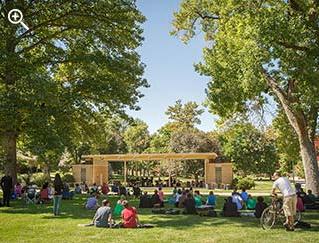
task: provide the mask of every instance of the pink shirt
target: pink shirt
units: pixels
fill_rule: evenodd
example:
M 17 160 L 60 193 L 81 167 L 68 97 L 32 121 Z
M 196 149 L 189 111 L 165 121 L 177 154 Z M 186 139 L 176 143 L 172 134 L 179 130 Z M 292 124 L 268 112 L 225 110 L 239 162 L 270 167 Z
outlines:
M 164 195 L 163 191 L 159 191 L 158 193 L 159 197 L 162 202 L 164 201 Z
M 122 212 L 122 214 L 123 224 L 124 228 L 136 228 L 137 226 L 137 212 L 135 208 L 133 207 L 127 207 L 129 208 L 125 208 Z

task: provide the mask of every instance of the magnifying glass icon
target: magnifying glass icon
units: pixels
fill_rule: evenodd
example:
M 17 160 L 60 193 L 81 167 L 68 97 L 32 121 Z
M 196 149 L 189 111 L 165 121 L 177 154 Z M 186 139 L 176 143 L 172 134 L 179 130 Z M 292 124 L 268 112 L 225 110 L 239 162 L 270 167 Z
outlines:
M 22 12 L 18 9 L 13 9 L 9 11 L 8 15 L 8 19 L 10 23 L 15 24 L 21 24 L 28 32 L 29 28 L 23 21 L 23 16 Z

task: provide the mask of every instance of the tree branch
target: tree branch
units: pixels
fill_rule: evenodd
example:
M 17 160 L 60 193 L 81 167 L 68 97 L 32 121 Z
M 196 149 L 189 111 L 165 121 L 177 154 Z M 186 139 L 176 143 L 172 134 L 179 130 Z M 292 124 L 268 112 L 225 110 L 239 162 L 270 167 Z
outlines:
M 41 39 L 37 42 L 17 52 L 17 54 L 18 54 L 22 53 L 27 52 L 33 49 L 39 45 L 45 42 L 46 41 L 56 37 L 60 34 L 64 32 L 73 29 L 71 28 L 67 28 L 63 29 L 52 34 L 45 37 Z
M 199 12 L 201 11 L 194 11 L 201 17 L 199 18 L 205 19 L 209 19 L 216 20 L 220 19 L 219 16 L 216 16 L 204 15 L 201 13 Z
M 72 10 L 62 15 L 52 19 L 49 19 L 35 26 L 32 26 L 18 38 L 21 39 L 25 37 L 30 33 L 35 30 L 41 27 L 46 25 L 51 24 L 56 21 L 63 19 L 65 17 L 69 16 L 76 11 Z
M 285 47 L 285 48 L 292 49 L 300 51 L 309 51 L 310 49 L 308 47 L 300 46 L 292 44 L 285 42 L 283 42 L 279 41 L 278 44 L 279 44 Z
M 279 100 L 280 103 L 285 112 L 290 123 L 293 127 L 299 137 L 304 137 L 308 131 L 307 126 L 307 121 L 303 111 L 299 109 L 300 110 L 294 110 L 291 106 L 291 102 L 288 96 L 288 94 L 283 91 L 278 85 L 275 79 L 263 68 L 262 67 L 262 72 L 265 78 L 268 85 L 272 90 L 275 94 Z

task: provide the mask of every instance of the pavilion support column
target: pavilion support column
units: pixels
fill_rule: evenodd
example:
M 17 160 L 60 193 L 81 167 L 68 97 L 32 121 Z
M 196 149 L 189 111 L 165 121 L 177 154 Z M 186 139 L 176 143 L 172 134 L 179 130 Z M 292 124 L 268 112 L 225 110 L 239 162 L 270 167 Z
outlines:
M 109 161 L 107 161 L 105 162 L 106 176 L 105 174 L 106 183 L 109 183 Z
M 127 161 L 124 161 L 124 184 L 126 187 L 127 183 Z
M 208 183 L 208 173 L 209 159 L 205 159 L 204 162 L 204 179 L 205 187 Z
M 169 166 L 168 165 L 169 169 L 169 172 L 168 170 L 169 174 L 169 187 L 171 187 L 171 172 L 172 168 L 171 169 L 172 164 L 171 166 L 172 162 L 171 160 L 168 160 Z

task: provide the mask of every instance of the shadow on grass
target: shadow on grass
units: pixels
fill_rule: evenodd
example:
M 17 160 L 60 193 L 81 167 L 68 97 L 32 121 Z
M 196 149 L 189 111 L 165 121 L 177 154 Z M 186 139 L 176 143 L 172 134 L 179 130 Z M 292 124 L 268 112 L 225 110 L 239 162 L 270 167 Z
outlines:
M 188 228 L 200 227 L 225 226 L 235 226 L 253 228 L 260 228 L 259 219 L 252 217 L 245 217 L 247 216 L 232 218 L 220 217 L 220 210 L 217 210 L 218 214 L 218 217 L 201 217 L 197 215 L 168 215 L 152 214 L 151 209 L 138 209 L 140 217 L 142 223 L 152 224 L 160 228 L 172 228 L 180 230 L 184 230 Z M 62 214 L 58 216 L 54 216 L 52 212 L 52 204 L 47 204 L 27 205 L 20 200 L 11 202 L 13 207 L 9 208 L 0 208 L 0 213 L 15 214 L 24 214 L 37 215 L 42 214 L 40 219 L 86 219 L 88 223 L 91 221 L 95 212 L 87 210 L 83 207 L 88 197 L 85 195 L 78 195 L 72 200 L 62 200 L 61 210 Z M 310 231 L 319 231 L 319 221 L 318 219 L 319 211 L 310 211 L 303 214 L 302 220 L 311 224 L 312 228 L 305 230 Z M 113 208 L 119 198 L 118 196 L 109 196 L 109 199 Z M 130 198 L 130 203 L 137 208 L 138 203 L 138 199 Z M 278 222 L 274 228 L 282 228 L 282 225 Z M 119 222 L 119 216 L 115 219 Z M 170 208 L 168 205 L 166 208 Z M 79 222 L 75 222 L 76 225 Z

